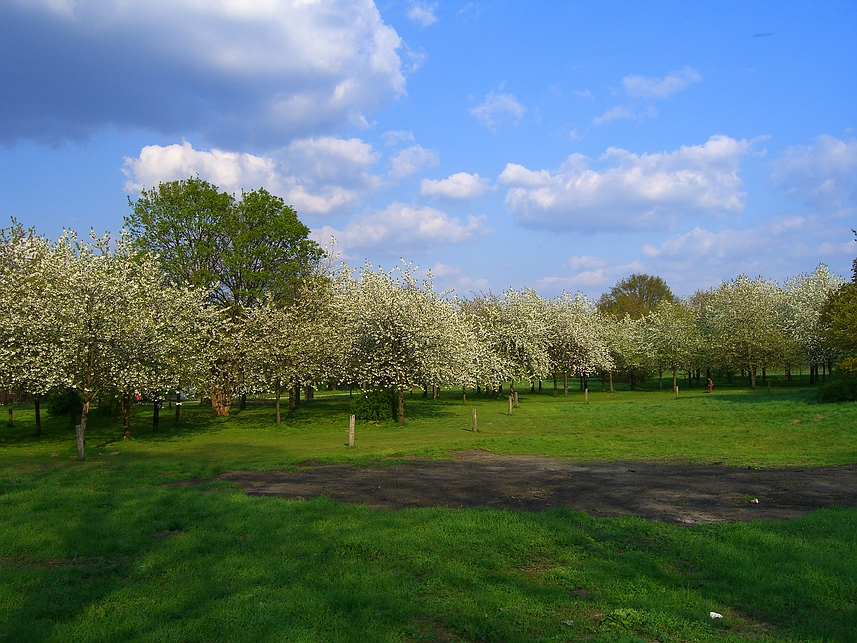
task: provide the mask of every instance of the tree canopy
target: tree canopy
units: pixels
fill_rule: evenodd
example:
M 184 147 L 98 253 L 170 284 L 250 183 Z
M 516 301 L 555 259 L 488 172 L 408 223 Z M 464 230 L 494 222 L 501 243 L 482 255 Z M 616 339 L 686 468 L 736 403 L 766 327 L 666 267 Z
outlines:
M 143 190 L 135 202 L 128 201 L 133 211 L 124 221 L 137 247 L 159 254 L 167 275 L 173 281 L 202 287 L 217 286 L 212 292 L 213 300 L 226 307 L 246 307 L 254 305 L 266 295 L 285 301 L 294 298 L 297 282 L 323 254 L 318 244 L 308 239 L 309 229 L 299 221 L 296 212 L 281 199 L 262 188 L 241 194 L 240 199 L 220 191 L 217 187 L 198 178 L 161 183 L 155 188 Z
M 660 277 L 639 273 L 635 273 L 621 280 L 608 292 L 602 295 L 598 302 L 598 310 L 617 319 L 621 319 L 628 315 L 633 319 L 638 319 L 646 315 L 656 308 L 659 303 L 666 302 L 675 303 L 676 299 L 666 282 Z

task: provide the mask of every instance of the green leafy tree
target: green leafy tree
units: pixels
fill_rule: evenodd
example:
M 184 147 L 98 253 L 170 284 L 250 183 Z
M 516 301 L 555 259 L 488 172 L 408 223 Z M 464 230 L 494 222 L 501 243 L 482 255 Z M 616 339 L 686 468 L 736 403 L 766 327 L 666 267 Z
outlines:
M 257 304 L 267 294 L 277 299 L 289 299 L 295 295 L 298 281 L 323 254 L 319 245 L 308 239 L 309 229 L 299 221 L 296 212 L 281 199 L 263 189 L 242 193 L 240 199 L 219 191 L 217 187 L 198 178 L 167 182 L 142 192 L 136 201 L 129 201 L 132 211 L 124 222 L 138 247 L 159 254 L 169 278 L 176 282 L 206 287 L 216 284 L 211 297 L 222 306 L 250 307 Z
M 636 273 L 619 281 L 609 292 L 602 295 L 598 302 L 598 310 L 619 320 L 628 315 L 633 319 L 638 319 L 649 313 L 662 301 L 675 302 L 676 299 L 665 281 L 660 277 L 644 274 Z

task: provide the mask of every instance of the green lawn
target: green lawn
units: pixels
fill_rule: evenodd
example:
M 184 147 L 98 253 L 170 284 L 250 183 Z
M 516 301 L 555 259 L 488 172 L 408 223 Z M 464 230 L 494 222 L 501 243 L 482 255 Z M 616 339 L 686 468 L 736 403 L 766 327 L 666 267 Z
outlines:
M 565 509 L 535 514 L 506 511 L 429 509 L 377 511 L 320 498 L 308 502 L 245 496 L 227 482 L 178 487 L 170 483 L 238 468 L 282 468 L 308 460 L 369 462 L 392 454 L 448 457 L 451 450 L 480 448 L 499 453 L 545 454 L 578 460 L 667 459 L 759 466 L 857 463 L 857 404 L 817 404 L 813 390 L 796 387 L 752 391 L 719 387 L 711 397 L 695 388 L 676 397 L 662 390 L 590 394 L 588 406 L 577 390 L 568 397 L 523 393 L 511 417 L 506 403 L 471 394 L 466 405 L 451 391 L 437 401 L 408 396 L 407 426 L 358 424 L 356 448 L 347 448 L 348 396 L 321 394 L 278 427 L 273 424 L 273 406 L 255 404 L 225 420 L 212 418 L 208 409 L 185 404 L 179 427 L 165 408 L 159 433 L 151 432 L 151 406 L 134 410 L 131 441 L 122 441 L 118 419 L 92 415 L 87 441 L 87 460 L 79 463 L 68 418 L 44 418 L 44 435 L 35 438 L 32 409 L 16 408 L 14 426 L 0 429 L 0 640 L 30 641 L 856 641 L 857 632 L 857 510 L 831 508 L 789 522 L 674 526 L 628 518 L 596 519 Z M 480 433 L 469 432 L 471 407 L 477 408 Z

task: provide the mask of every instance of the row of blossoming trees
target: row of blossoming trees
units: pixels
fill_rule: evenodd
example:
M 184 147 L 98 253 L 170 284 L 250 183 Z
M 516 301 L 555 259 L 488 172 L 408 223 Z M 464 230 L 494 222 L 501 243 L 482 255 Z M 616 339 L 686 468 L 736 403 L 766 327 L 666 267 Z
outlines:
M 613 373 L 629 374 L 632 385 L 642 373 L 670 373 L 674 384 L 680 371 L 747 372 L 754 387 L 759 369 L 829 369 L 834 361 L 856 352 L 852 317 L 824 314 L 832 295 L 850 287 L 824 267 L 779 284 L 742 276 L 680 302 L 671 296 L 651 299 L 644 310 L 627 315 L 576 294 L 547 299 L 528 289 L 462 298 L 434 291 L 430 275 L 421 281 L 409 264 L 387 272 L 367 264 L 357 272 L 337 264 L 307 237 L 309 232 L 283 200 L 260 189 L 234 197 L 197 178 L 158 185 L 134 201 L 122 237 L 79 239 L 69 232 L 54 243 L 17 224 L 0 231 L 0 387 L 30 393 L 38 404 L 42 396 L 57 389 L 75 389 L 83 400 L 82 427 L 93 401 L 110 393 L 121 398 L 126 437 L 131 396 L 138 393 L 155 400 L 155 419 L 159 401 L 172 392 L 195 392 L 210 400 L 215 414 L 228 415 L 234 397 L 263 392 L 275 394 L 279 423 L 281 394 L 287 395 L 291 414 L 301 390 L 326 385 L 395 390 L 400 423 L 404 418 L 403 392 L 414 387 L 502 390 L 503 384 L 552 378 L 567 394 L 569 378 L 600 376 L 612 384 Z
M 18 227 L 4 231 L 0 277 L 2 347 L 0 353 L 0 386 L 22 390 L 38 398 L 57 388 L 74 388 L 83 400 L 82 426 L 93 401 L 109 392 L 121 396 L 127 409 L 131 394 L 140 393 L 157 400 L 174 391 L 196 391 L 211 400 L 216 413 L 228 414 L 234 395 L 269 391 L 276 396 L 278 422 L 280 393 L 288 395 L 290 413 L 301 390 L 331 384 L 362 389 L 389 388 L 397 392 L 398 420 L 404 419 L 403 392 L 414 387 L 451 387 L 502 390 L 503 384 L 553 378 L 568 393 L 568 378 L 600 376 L 612 382 L 613 372 L 670 373 L 674 384 L 680 371 L 748 372 L 753 386 L 759 370 L 825 367 L 843 356 L 829 342 L 823 314 L 826 302 L 844 283 L 821 265 L 815 272 L 788 280 L 783 288 L 772 282 L 742 276 L 683 301 L 663 301 L 638 319 L 603 314 L 583 295 L 544 298 L 531 290 L 507 290 L 501 296 L 481 294 L 465 300 L 433 290 L 431 278 L 419 280 L 408 264 L 388 272 L 365 264 L 358 272 L 320 262 L 295 286 L 288 302 L 265 296 L 243 303 L 219 304 L 211 294 L 223 288 L 171 283 L 157 254 L 139 250 L 128 238 L 80 240 L 70 232 L 54 243 Z

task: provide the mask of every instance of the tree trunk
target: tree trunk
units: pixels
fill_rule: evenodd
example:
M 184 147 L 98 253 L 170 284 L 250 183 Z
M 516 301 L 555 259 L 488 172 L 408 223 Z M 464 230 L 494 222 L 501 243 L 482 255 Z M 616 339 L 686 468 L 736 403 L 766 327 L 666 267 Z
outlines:
M 673 377 L 672 378 L 672 390 L 675 391 L 677 384 L 677 369 L 673 369 L 672 372 Z
M 755 390 L 757 382 L 756 381 L 756 368 L 757 367 L 753 366 L 749 369 L 750 378 L 751 382 L 751 389 Z
M 289 386 L 289 397 L 288 416 L 292 417 L 294 414 L 296 406 L 296 394 L 294 386 Z
M 131 439 L 130 424 L 131 398 L 130 393 L 123 393 L 121 397 L 121 410 L 122 418 L 123 440 Z
M 766 367 L 763 367 L 762 370 L 762 382 L 765 383 L 767 382 L 766 375 Z
M 311 385 L 307 385 L 304 389 L 304 401 L 307 403 L 314 401 L 314 389 Z
M 397 419 L 399 426 L 404 425 L 404 393 L 402 387 L 397 387 Z
M 182 403 L 178 397 L 178 393 L 175 405 L 174 418 L 174 426 L 178 426 L 180 421 L 180 414 Z
M 85 439 L 86 426 L 87 422 L 89 409 L 90 405 L 90 400 L 85 399 L 81 410 L 80 421 L 81 430 L 83 438 Z
M 240 397 L 239 410 L 244 411 L 242 410 L 246 410 L 247 406 L 247 397 L 246 392 L 242 392 L 241 396 Z
M 36 436 L 42 435 L 42 429 L 40 409 L 40 394 L 36 394 L 34 402 L 35 408 Z
M 531 394 L 534 394 L 535 392 L 535 379 L 531 380 Z
M 466 395 L 466 387 L 462 387 L 462 399 L 465 404 L 467 400 Z
M 553 378 L 553 391 L 554 395 L 557 395 L 558 391 L 558 382 L 557 377 L 555 372 L 554 371 Z
M 498 397 L 503 397 L 503 386 L 502 381 L 499 385 L 498 392 Z
M 538 394 L 541 394 L 542 392 L 542 381 L 540 378 L 538 381 Z
M 153 412 L 152 427 L 155 432 L 159 430 L 160 410 L 162 402 L 159 398 L 155 398 L 153 402 Z
M 564 386 L 563 387 L 563 391 L 565 396 L 568 396 L 568 374 L 564 372 L 563 382 Z
M 612 373 L 612 369 L 609 373 L 609 378 L 610 392 L 613 393 L 614 391 L 613 380 Z
M 275 385 L 275 397 L 276 419 L 276 423 L 277 425 L 281 424 L 280 399 L 281 395 L 281 382 L 278 378 Z

